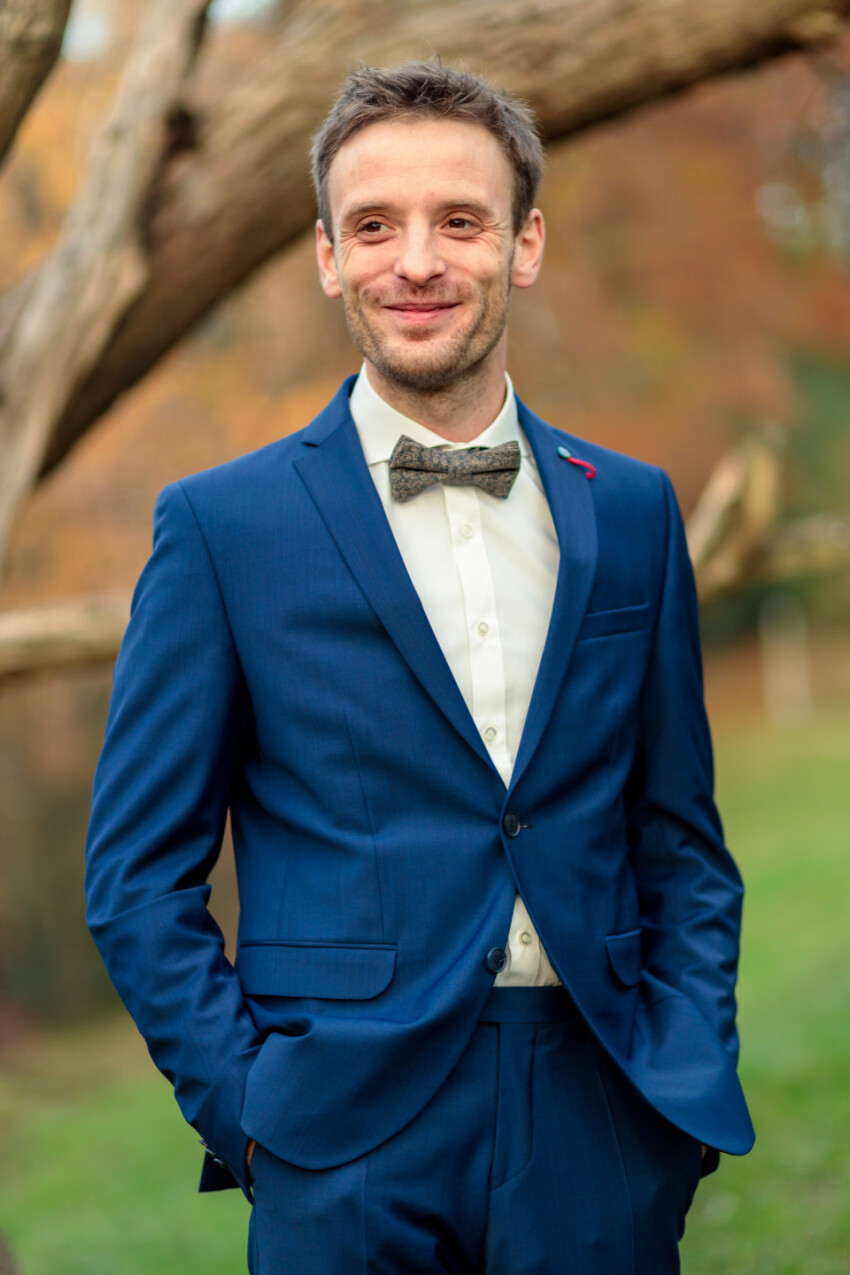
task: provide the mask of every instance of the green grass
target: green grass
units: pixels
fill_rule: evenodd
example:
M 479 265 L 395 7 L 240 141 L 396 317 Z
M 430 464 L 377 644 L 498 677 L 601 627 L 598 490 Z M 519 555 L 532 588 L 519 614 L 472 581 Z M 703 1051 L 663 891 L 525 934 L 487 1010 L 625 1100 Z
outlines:
M 718 736 L 718 797 L 727 827 L 727 839 L 742 868 L 747 888 L 740 990 L 741 1073 L 757 1132 L 756 1150 L 743 1160 L 724 1159 L 719 1172 L 701 1185 L 691 1213 L 683 1253 L 684 1275 L 846 1275 L 850 1268 L 850 846 L 850 720 L 835 718 L 800 727 L 769 731 L 764 726 Z
M 836 716 L 792 729 L 770 730 L 761 725 L 718 732 L 718 794 L 731 845 L 748 886 L 740 993 L 743 1078 L 758 1133 L 757 1149 L 745 1160 L 724 1159 L 719 1172 L 702 1184 L 691 1212 L 683 1252 L 683 1275 L 846 1275 L 850 1268 L 850 858 L 850 718 Z M 121 1022 L 80 1030 L 16 1052 L 0 1071 L 0 1126 L 3 1152 L 0 1173 L 0 1229 L 9 1237 L 24 1275 L 231 1275 L 243 1272 L 248 1205 L 237 1191 L 199 1197 L 194 1191 L 201 1159 L 195 1135 L 183 1125 L 165 1083 L 156 1075 L 136 1037 Z
M 122 1021 L 112 1030 L 87 1031 L 52 1041 L 46 1053 L 20 1060 L 14 1075 L 0 1079 L 0 1120 L 4 1129 L 0 1224 L 20 1264 L 21 1275 L 230 1275 L 247 1269 L 244 1258 L 249 1207 L 238 1190 L 200 1197 L 195 1191 L 203 1153 L 193 1132 L 183 1123 L 169 1090 Z

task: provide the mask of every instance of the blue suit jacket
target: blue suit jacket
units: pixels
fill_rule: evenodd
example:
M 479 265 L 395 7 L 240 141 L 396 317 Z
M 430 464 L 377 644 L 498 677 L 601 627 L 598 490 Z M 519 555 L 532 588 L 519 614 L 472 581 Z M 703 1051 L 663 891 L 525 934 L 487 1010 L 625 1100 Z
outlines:
M 311 426 L 253 454 L 166 488 L 157 504 L 153 553 L 137 586 L 130 624 L 118 659 L 106 741 L 95 779 L 87 874 L 90 926 L 114 981 L 188 1118 L 227 1170 L 208 1162 L 204 1185 L 246 1184 L 244 1153 L 248 1135 L 291 1163 L 315 1169 L 343 1163 L 391 1136 L 422 1108 L 462 1054 L 493 982 L 486 954 L 505 943 L 517 888 L 560 977 L 603 1046 L 660 1112 L 701 1141 L 734 1154 L 748 1151 L 754 1136 L 736 1074 L 735 983 L 742 885 L 725 845 L 712 797 L 712 751 L 703 707 L 695 593 L 681 522 L 670 482 L 660 470 L 559 433 L 520 405 L 520 419 L 536 458 L 560 541 L 561 558 L 552 618 L 510 786 L 507 790 L 488 756 L 403 565 L 365 462 L 348 408 L 349 380 Z M 228 808 L 231 813 L 241 909 L 235 969 L 206 906 Z M 593 481 L 557 453 L 565 444 L 598 470 Z

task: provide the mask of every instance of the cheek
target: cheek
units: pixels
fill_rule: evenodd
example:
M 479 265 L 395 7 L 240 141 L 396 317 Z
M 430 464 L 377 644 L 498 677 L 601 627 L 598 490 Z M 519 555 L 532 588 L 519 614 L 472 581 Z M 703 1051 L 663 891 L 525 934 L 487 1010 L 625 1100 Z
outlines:
M 465 272 L 477 285 L 481 290 L 490 292 L 502 290 L 510 282 L 511 263 L 505 260 L 501 254 L 493 254 L 469 266 Z
M 384 266 L 377 262 L 371 261 L 367 265 L 355 262 L 340 267 L 340 279 L 343 290 L 348 296 L 356 297 L 361 300 L 377 294 L 380 290 L 382 282 L 390 276 L 391 272 Z

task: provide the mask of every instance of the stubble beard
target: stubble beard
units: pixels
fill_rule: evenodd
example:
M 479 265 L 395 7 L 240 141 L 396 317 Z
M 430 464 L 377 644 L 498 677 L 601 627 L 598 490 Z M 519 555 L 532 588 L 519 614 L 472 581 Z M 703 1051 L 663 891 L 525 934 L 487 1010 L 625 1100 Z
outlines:
M 393 342 L 367 317 L 368 311 L 358 300 L 343 294 L 345 317 L 351 339 L 360 354 L 383 376 L 410 390 L 424 391 L 445 389 L 466 377 L 487 358 L 498 343 L 506 327 L 509 309 L 510 286 L 506 279 L 495 296 L 484 299 L 474 320 L 466 330 L 435 342 L 427 333 L 414 330 Z M 414 298 L 419 301 L 440 299 L 426 295 Z

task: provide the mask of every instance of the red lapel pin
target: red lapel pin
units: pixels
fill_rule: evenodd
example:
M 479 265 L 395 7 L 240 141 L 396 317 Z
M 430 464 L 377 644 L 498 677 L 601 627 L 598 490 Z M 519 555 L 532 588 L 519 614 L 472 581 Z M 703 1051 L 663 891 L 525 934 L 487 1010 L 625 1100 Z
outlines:
M 596 468 L 590 463 L 582 460 L 574 456 L 566 446 L 558 446 L 557 451 L 558 455 L 569 462 L 584 469 L 588 480 L 594 479 L 596 473 Z

